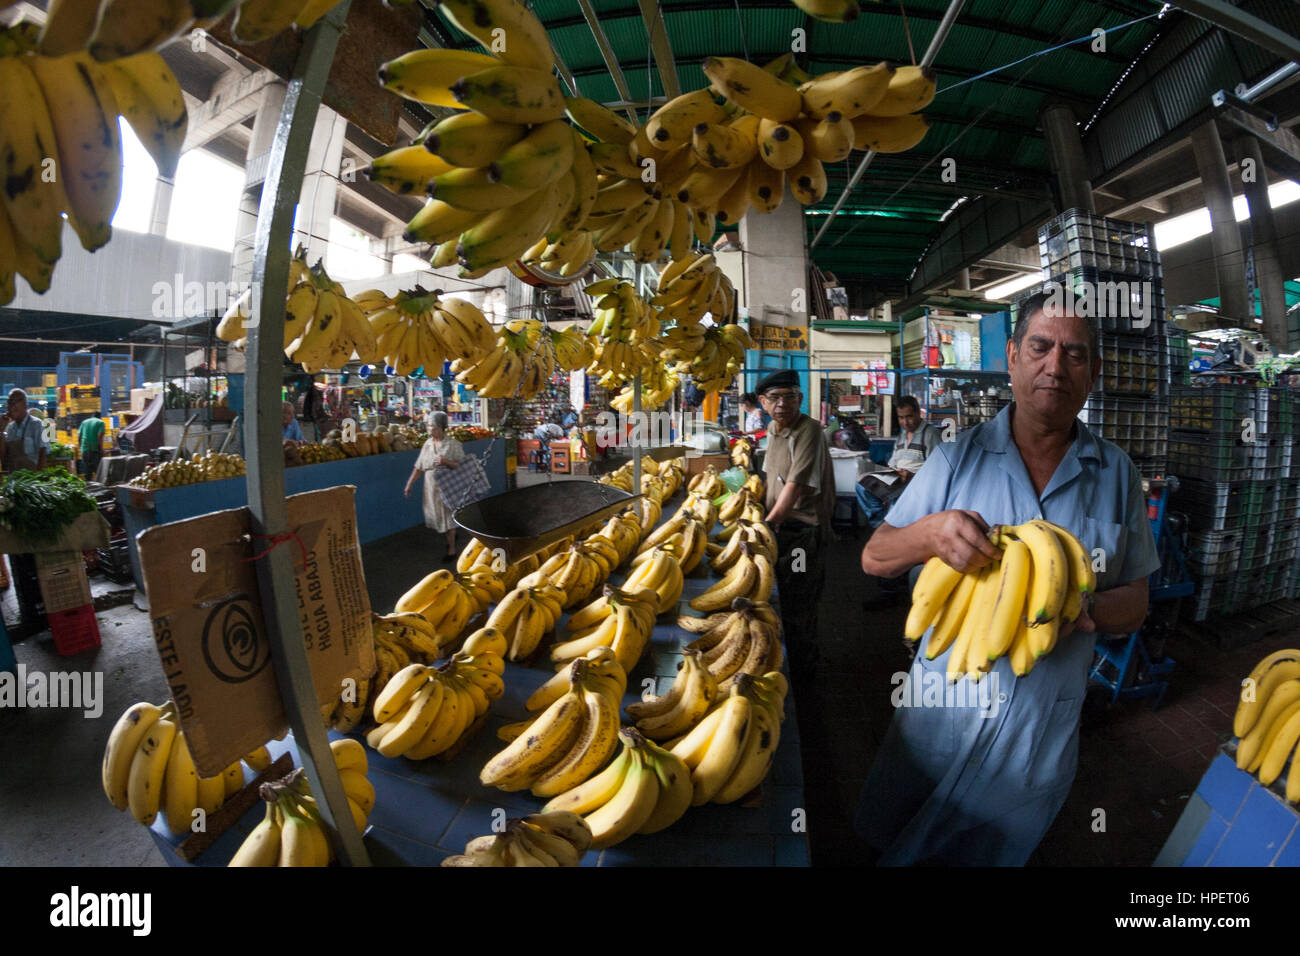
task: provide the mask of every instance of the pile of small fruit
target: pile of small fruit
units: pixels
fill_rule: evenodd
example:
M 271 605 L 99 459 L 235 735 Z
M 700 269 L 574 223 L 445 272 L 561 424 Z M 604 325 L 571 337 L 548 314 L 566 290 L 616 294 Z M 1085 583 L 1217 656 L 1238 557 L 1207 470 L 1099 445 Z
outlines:
M 185 460 L 175 460 L 159 463 L 144 470 L 131 484 L 150 490 L 156 490 L 203 482 L 243 476 L 247 472 L 244 460 L 239 455 L 218 453 L 209 450 L 197 458 Z

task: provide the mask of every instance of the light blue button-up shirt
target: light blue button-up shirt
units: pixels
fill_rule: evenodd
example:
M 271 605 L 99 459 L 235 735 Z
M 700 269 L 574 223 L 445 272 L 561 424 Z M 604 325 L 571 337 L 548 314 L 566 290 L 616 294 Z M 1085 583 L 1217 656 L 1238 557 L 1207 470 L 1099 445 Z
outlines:
M 925 658 L 926 634 L 907 679 L 894 687 L 895 716 L 865 786 L 856 824 L 861 833 L 884 852 L 881 865 L 906 865 L 937 857 L 954 864 L 1023 865 L 1065 801 L 1077 768 L 1079 720 L 1093 653 L 1094 635 L 1077 632 L 1065 638 L 1023 678 L 1016 678 L 1004 656 L 977 686 L 967 678 L 947 686 L 946 667 L 951 648 L 931 662 Z M 1117 587 L 1153 573 L 1160 566 L 1138 471 L 1125 453 L 1078 422 L 1075 439 L 1039 498 L 1013 438 L 1010 405 L 994 419 L 941 444 L 896 502 L 886 520 L 901 528 L 927 515 L 952 508 L 977 511 L 990 526 L 1043 518 L 1070 530 L 1094 556 L 1099 591 Z

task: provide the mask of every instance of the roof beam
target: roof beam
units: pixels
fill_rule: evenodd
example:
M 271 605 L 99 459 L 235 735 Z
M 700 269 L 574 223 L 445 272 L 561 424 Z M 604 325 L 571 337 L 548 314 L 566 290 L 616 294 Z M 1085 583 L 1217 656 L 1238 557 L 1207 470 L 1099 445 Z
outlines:
M 649 38 L 650 45 L 661 79 L 665 95 L 671 100 L 681 94 L 675 63 L 662 10 L 662 0 L 638 0 L 639 5 Z
M 1277 55 L 1288 61 L 1300 60 L 1300 38 L 1288 34 L 1269 22 L 1223 0 L 1177 0 L 1176 5 L 1187 12 L 1248 40 L 1256 45 Z
M 578 0 L 584 18 L 592 34 L 616 89 L 624 102 L 632 102 L 632 97 L 624 73 L 592 5 L 590 0 Z M 634 124 L 640 124 L 635 109 L 627 108 L 626 111 Z

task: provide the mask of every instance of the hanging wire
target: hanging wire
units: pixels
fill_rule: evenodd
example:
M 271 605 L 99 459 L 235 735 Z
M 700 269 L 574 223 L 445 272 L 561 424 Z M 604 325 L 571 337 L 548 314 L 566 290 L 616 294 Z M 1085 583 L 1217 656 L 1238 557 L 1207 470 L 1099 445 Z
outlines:
M 734 0 L 736 10 L 738 19 L 743 52 L 745 61 L 750 60 L 746 34 L 741 10 L 739 0 Z
M 912 65 L 916 65 L 916 59 L 912 36 L 906 14 L 903 2 L 899 0 L 899 7 L 905 33 L 909 49 Z

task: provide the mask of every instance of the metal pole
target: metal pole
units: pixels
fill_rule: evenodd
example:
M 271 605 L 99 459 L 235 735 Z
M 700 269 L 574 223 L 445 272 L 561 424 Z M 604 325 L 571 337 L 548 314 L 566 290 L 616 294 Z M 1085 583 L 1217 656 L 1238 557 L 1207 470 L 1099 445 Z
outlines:
M 923 69 L 929 68 L 933 63 L 942 45 L 945 41 L 964 4 L 964 0 L 951 0 L 949 5 L 919 65 Z M 867 152 L 814 238 L 809 244 L 810 249 L 816 246 L 837 216 L 850 195 L 874 159 L 874 151 Z
M 1295 73 L 1300 72 L 1300 62 L 1291 62 L 1278 69 L 1255 84 L 1242 90 L 1238 95 L 1240 99 L 1248 102 L 1252 101 Z
M 643 441 L 639 441 L 634 444 L 633 455 L 633 494 L 641 494 Z M 641 388 L 642 380 L 642 374 L 639 367 L 633 380 L 633 427 L 634 431 L 641 420 L 642 404 Z M 634 272 L 634 285 L 639 296 L 641 293 L 642 263 L 637 263 Z M 647 428 L 643 434 L 648 435 L 651 431 Z
M 293 218 L 301 190 L 307 155 L 324 86 L 351 1 L 344 0 L 309 31 L 286 90 L 282 113 L 274 134 L 256 228 L 252 280 L 257 294 L 253 296 L 248 351 L 247 419 L 252 427 L 246 450 L 248 499 L 254 533 L 273 535 L 287 531 L 283 455 L 279 425 L 283 359 L 281 348 Z M 348 865 L 369 865 L 369 859 L 351 815 L 321 717 L 298 614 L 293 568 L 298 554 L 292 547 L 275 547 L 255 564 L 264 615 L 280 693 L 310 785 L 339 852 L 340 861 Z

